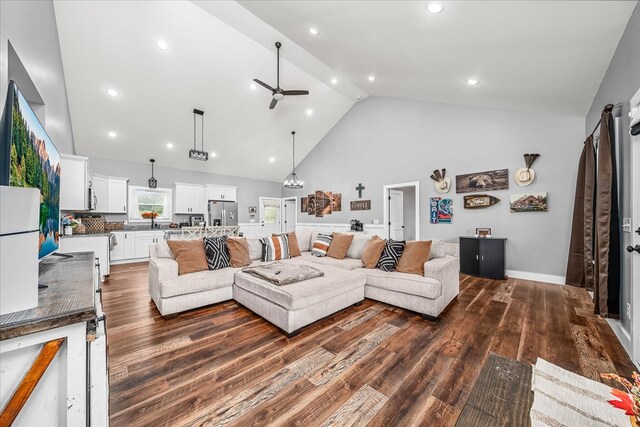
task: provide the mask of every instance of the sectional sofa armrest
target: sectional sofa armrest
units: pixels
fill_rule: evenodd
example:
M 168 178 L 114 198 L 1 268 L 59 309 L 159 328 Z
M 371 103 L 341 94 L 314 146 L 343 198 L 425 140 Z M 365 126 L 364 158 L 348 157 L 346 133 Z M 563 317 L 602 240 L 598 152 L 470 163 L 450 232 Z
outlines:
M 161 258 L 151 257 L 149 263 L 149 272 L 150 282 L 153 278 L 159 282 L 164 282 L 171 279 L 178 277 L 178 264 L 175 260 L 168 258 Z
M 442 295 L 444 298 L 444 306 L 446 307 L 459 293 L 459 258 L 447 255 L 445 257 L 433 259 L 424 264 L 424 276 L 434 279 L 440 282 L 442 287 Z
M 459 244 L 457 243 L 446 243 L 446 242 L 442 245 L 444 245 L 444 249 L 445 255 L 446 255 L 454 257 L 459 257 Z

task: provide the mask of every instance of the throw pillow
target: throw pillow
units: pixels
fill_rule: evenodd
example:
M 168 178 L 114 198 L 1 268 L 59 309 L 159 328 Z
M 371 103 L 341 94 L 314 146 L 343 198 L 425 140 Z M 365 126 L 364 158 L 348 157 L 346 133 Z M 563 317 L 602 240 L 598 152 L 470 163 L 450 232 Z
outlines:
M 248 243 L 246 238 L 230 237 L 227 240 L 227 245 L 230 257 L 230 261 L 229 263 L 231 267 L 236 267 L 236 268 L 248 266 L 251 264 L 249 253 L 249 248 Z
M 444 243 L 443 240 L 439 239 L 432 239 L 431 252 L 430 250 L 429 260 L 437 258 L 441 258 L 445 257 Z
M 362 261 L 365 268 L 373 269 L 377 266 L 379 259 L 386 244 L 386 240 L 382 239 L 377 236 L 373 236 L 368 242 L 363 252 L 362 257 Z
M 346 234 L 333 232 L 332 239 L 329 247 L 325 255 L 336 259 L 344 259 L 350 246 L 354 238 L 353 234 Z
M 287 233 L 283 233 L 279 234 L 275 233 L 271 235 L 274 236 L 278 236 L 284 234 L 286 234 L 287 238 L 288 238 L 289 250 L 290 257 L 297 257 L 301 256 L 301 252 L 297 237 L 295 232 L 291 232 Z
M 297 240 L 301 251 L 311 251 L 311 242 L 312 232 L 309 227 L 305 226 L 306 227 L 300 227 L 296 232 Z
M 219 237 L 211 237 L 203 239 L 207 262 L 209 270 L 216 270 L 231 266 L 230 265 L 230 256 L 227 244 L 227 236 L 223 236 Z
M 424 276 L 424 264 L 428 261 L 432 241 L 408 241 L 405 246 L 404 250 L 397 265 L 396 270 L 399 272 L 414 274 Z
M 289 245 L 287 236 L 288 235 L 284 234 L 273 237 L 267 237 L 261 239 L 263 249 L 262 256 L 262 261 L 273 261 L 286 259 L 290 258 L 289 249 Z
M 261 260 L 262 256 L 263 249 L 263 245 L 261 239 L 255 238 L 251 238 L 247 239 L 248 244 L 250 260 L 252 261 Z
M 383 271 L 394 271 L 399 260 L 404 250 L 405 246 L 405 241 L 397 241 L 390 238 L 386 243 L 377 265 L 377 269 L 378 268 Z
M 316 237 L 312 244 L 311 251 L 312 255 L 319 257 L 323 257 L 326 256 L 328 250 L 332 240 L 332 236 L 324 234 L 317 233 Z
M 194 272 L 207 270 L 208 266 L 203 243 L 202 240 L 196 239 L 198 240 L 168 240 L 167 243 L 172 253 L 174 258 L 178 264 L 178 274 L 181 275 L 188 274 Z
M 354 234 L 353 240 L 347 252 L 347 257 L 355 259 L 362 259 L 363 252 L 368 243 L 370 239 L 368 236 L 360 234 Z

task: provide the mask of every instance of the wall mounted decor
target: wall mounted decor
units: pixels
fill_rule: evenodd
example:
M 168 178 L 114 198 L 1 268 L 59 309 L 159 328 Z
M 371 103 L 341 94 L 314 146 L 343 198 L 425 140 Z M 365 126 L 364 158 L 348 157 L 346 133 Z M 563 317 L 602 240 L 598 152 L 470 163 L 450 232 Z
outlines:
M 156 188 L 157 186 L 157 181 L 154 176 L 154 167 L 155 159 L 150 159 L 151 167 L 152 171 L 151 176 L 151 178 L 149 178 L 148 183 L 149 188 Z
M 474 209 L 487 208 L 496 204 L 501 200 L 496 197 L 484 194 L 476 194 L 464 196 L 464 209 Z
M 509 188 L 508 169 L 501 169 L 490 171 L 480 172 L 461 175 L 456 175 L 456 193 L 465 193 L 481 191 L 487 191 L 504 190 Z
M 362 192 L 366 187 L 363 186 L 362 183 L 359 183 L 357 187 L 355 188 L 358 192 L 358 198 L 362 198 Z
M 537 192 L 539 193 L 516 194 L 510 194 L 510 212 L 546 212 L 548 209 L 548 197 L 547 192 Z
M 517 185 L 522 187 L 530 185 L 534 181 L 535 177 L 535 171 L 531 167 L 540 155 L 541 154 L 534 153 L 530 154 L 524 154 L 524 158 L 526 167 L 518 169 L 514 175 L 514 179 Z
M 332 214 L 332 203 L 333 197 L 331 192 L 322 191 L 322 202 L 323 206 L 322 211 L 322 215 L 328 215 Z M 317 196 L 316 199 L 317 201 Z
M 332 211 L 335 212 L 340 212 L 342 203 L 341 202 L 342 200 L 341 193 L 333 193 L 332 201 L 331 203 Z
M 434 198 L 430 198 L 430 223 L 435 224 L 451 224 L 453 215 L 452 208 L 452 204 L 453 200 L 449 198 L 432 197 Z
M 445 194 L 449 192 L 451 182 L 450 178 L 445 176 L 446 172 L 445 167 L 441 170 L 434 170 L 430 178 L 435 182 L 435 188 L 437 192 L 441 194 Z
M 315 215 L 315 194 L 309 194 L 307 197 L 307 214 L 310 215 Z
M 249 206 L 248 209 L 249 214 L 256 214 L 257 212 L 257 207 L 255 206 Z
M 324 192 L 320 190 L 316 190 L 315 193 L 315 210 L 314 215 L 317 217 L 323 217 L 324 207 L 325 203 L 324 198 Z
M 356 211 L 371 210 L 371 200 L 358 200 L 354 201 L 350 201 L 350 210 L 352 211 Z
M 475 237 L 484 238 L 492 237 L 491 236 L 491 228 L 476 228 Z
M 300 202 L 301 209 L 301 213 L 307 213 L 307 209 L 308 197 L 301 197 L 301 204 Z

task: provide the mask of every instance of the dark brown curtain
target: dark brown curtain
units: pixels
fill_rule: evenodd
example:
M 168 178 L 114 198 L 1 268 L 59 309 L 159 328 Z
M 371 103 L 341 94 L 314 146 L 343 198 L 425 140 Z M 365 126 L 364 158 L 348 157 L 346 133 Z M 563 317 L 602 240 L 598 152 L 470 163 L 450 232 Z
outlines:
M 566 284 L 579 287 L 584 287 L 590 290 L 594 289 L 593 243 L 594 243 L 593 227 L 595 184 L 596 172 L 593 136 L 589 136 L 585 142 L 579 161 L 574 206 L 572 228 L 566 276 Z
M 595 248 L 595 266 L 596 284 L 594 292 L 595 313 L 607 317 L 618 317 L 620 312 L 619 302 L 620 292 L 620 228 L 618 206 L 617 172 L 614 140 L 613 121 L 610 108 L 606 107 L 601 116 L 598 155 L 596 195 Z

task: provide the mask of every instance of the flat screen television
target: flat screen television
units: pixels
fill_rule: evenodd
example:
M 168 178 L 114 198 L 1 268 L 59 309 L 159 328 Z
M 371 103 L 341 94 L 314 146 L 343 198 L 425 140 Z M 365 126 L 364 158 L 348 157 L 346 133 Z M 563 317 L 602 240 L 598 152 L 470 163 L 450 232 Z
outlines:
M 60 155 L 58 151 L 30 106 L 18 88 L 15 82 L 10 81 L 0 129 L 0 185 L 34 188 L 40 189 L 39 244 L 39 255 L 40 259 L 58 250 L 59 246 L 60 208 Z

